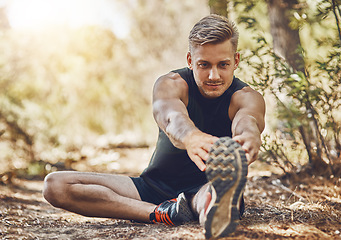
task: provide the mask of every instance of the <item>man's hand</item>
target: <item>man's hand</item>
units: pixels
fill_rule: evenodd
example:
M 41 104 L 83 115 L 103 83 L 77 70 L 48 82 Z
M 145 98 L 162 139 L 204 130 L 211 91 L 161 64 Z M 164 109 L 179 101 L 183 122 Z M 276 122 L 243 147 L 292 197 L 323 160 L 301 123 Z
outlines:
M 251 134 L 247 132 L 244 133 L 244 134 L 233 137 L 233 140 L 237 142 L 241 145 L 243 149 L 246 153 L 246 155 L 248 162 L 249 165 L 255 161 L 257 159 L 260 146 L 261 146 L 261 140 L 259 135 Z
M 249 87 L 246 87 L 234 93 L 231 99 L 231 104 L 229 110 L 229 115 L 232 120 L 232 127 L 231 127 L 233 139 L 240 144 L 245 151 L 248 160 L 248 164 L 250 164 L 256 160 L 258 155 L 259 149 L 261 145 L 261 133 L 264 129 L 265 125 L 265 103 L 263 97 L 257 92 Z
M 188 86 L 186 82 L 179 74 L 171 73 L 159 78 L 154 86 L 153 97 L 153 111 L 154 117 L 158 125 L 165 133 L 175 147 L 186 150 L 190 158 L 201 171 L 205 171 L 206 167 L 205 162 L 208 158 L 208 154 L 214 142 L 218 140 L 219 138 L 202 132 L 198 129 L 190 118 L 187 111 L 188 97 Z
M 197 166 L 201 171 L 205 171 L 206 170 L 206 166 L 205 162 L 208 158 L 209 154 L 209 152 L 212 146 L 219 138 L 202 132 L 199 130 L 195 130 L 186 135 L 186 136 L 183 141 L 188 154 L 190 158 Z

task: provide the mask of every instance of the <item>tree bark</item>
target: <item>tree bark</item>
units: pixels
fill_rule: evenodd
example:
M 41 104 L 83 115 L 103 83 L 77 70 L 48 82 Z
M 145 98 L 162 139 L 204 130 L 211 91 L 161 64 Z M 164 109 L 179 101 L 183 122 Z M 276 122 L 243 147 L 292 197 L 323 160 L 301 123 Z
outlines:
M 227 17 L 228 13 L 227 8 L 228 4 L 228 0 L 209 0 L 210 13 L 212 14 L 216 14 Z
M 305 71 L 305 64 L 301 48 L 301 44 L 299 36 L 299 30 L 290 28 L 290 15 L 294 8 L 298 6 L 297 0 L 268 0 L 268 11 L 271 30 L 271 34 L 273 38 L 273 46 L 275 54 L 285 59 L 288 64 L 292 67 L 294 71 L 299 71 L 304 73 L 306 77 L 308 77 Z M 314 171 L 318 172 L 319 170 L 324 169 L 327 171 L 332 170 L 332 165 L 328 165 L 323 159 L 323 148 L 327 157 L 330 161 L 330 158 L 328 150 L 324 143 L 324 139 L 320 132 L 317 117 L 315 113 L 314 107 L 308 97 L 305 102 L 301 105 L 305 107 L 307 112 L 311 112 L 312 116 L 311 119 L 308 119 L 309 123 L 305 128 L 302 126 L 298 129 L 301 135 L 308 154 L 310 165 Z
M 296 0 L 268 0 L 268 11 L 270 23 L 271 30 L 271 34 L 273 38 L 273 47 L 276 54 L 281 57 L 285 59 L 292 68 L 296 71 L 300 71 L 305 73 L 304 60 L 300 49 L 301 44 L 298 29 L 292 29 L 289 24 L 290 24 L 290 11 L 295 4 L 297 4 Z

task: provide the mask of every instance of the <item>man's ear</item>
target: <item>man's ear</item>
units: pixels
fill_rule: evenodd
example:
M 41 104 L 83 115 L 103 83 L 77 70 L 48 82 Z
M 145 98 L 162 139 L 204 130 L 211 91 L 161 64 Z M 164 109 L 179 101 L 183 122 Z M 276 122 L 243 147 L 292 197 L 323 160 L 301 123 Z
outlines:
M 187 61 L 188 67 L 192 70 L 193 70 L 192 61 L 191 54 L 189 51 L 187 54 Z
M 240 53 L 238 52 L 236 52 L 234 56 L 235 63 L 234 64 L 234 70 L 236 70 L 239 64 L 240 60 Z

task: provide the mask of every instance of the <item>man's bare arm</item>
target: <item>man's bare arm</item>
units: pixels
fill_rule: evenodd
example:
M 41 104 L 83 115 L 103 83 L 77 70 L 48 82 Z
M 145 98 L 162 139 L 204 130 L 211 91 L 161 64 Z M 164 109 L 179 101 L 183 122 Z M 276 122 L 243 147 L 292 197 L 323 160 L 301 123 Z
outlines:
M 189 117 L 186 106 L 188 103 L 188 84 L 181 78 L 179 74 L 174 73 L 170 73 L 163 76 L 158 79 L 154 86 L 153 93 L 153 111 L 154 117 L 158 125 L 165 133 L 169 138 L 175 147 L 182 149 L 186 149 L 189 156 L 193 162 L 197 165 L 200 170 L 204 171 L 206 167 L 204 162 L 208 157 L 208 152 L 213 144 L 218 138 L 202 132 L 197 128 Z
M 257 92 L 249 87 L 246 87 L 241 90 L 236 92 L 232 97 L 231 101 L 231 105 L 229 113 L 232 120 L 232 129 L 233 139 L 242 145 L 243 148 L 246 152 L 249 164 L 250 164 L 256 160 L 258 155 L 259 149 L 261 145 L 261 134 L 264 129 L 265 125 L 265 103 L 263 97 Z
M 156 82 L 154 86 L 153 93 L 153 114 L 156 121 L 158 125 L 167 135 L 175 147 L 182 149 L 185 149 L 183 139 L 187 134 L 195 129 L 195 125 L 189 118 L 186 106 L 188 100 L 186 98 L 186 93 L 188 89 L 187 83 L 181 78 L 174 73 L 170 73 L 166 75 L 159 78 Z

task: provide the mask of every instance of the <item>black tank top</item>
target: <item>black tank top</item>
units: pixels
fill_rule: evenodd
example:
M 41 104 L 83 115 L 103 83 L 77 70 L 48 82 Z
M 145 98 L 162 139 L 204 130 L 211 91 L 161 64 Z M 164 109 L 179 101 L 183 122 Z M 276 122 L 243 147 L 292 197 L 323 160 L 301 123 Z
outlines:
M 170 198 L 175 198 L 180 192 L 188 192 L 201 186 L 207 182 L 205 173 L 200 171 L 196 165 L 191 160 L 188 155 L 186 150 L 179 149 L 174 146 L 163 131 L 159 128 L 159 134 L 157 144 L 148 167 L 144 171 L 141 176 L 149 185 L 162 194 Z M 188 93 L 188 104 L 187 108 L 189 116 L 198 129 L 206 133 L 219 137 L 228 136 L 232 137 L 231 128 L 231 120 L 229 119 L 228 112 L 231 97 L 233 93 L 248 85 L 235 77 L 231 85 L 220 97 L 213 99 L 208 99 L 202 96 L 194 79 L 193 72 L 188 68 L 183 68 L 172 72 L 178 73 L 187 83 L 189 88 Z

